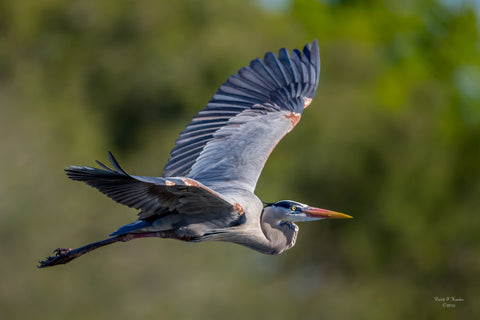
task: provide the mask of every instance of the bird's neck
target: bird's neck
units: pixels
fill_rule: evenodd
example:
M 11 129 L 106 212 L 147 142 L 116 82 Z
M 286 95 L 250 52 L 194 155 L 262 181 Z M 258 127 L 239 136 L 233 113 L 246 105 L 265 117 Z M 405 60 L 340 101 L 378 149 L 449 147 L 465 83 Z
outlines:
M 291 248 L 295 243 L 298 231 L 298 227 L 294 223 L 285 221 L 280 221 L 274 218 L 270 213 L 263 211 L 260 220 L 260 224 L 246 224 L 239 227 L 233 227 L 211 235 L 204 240 L 212 240 L 233 242 L 252 249 L 261 253 L 274 255 L 283 253 L 285 251 Z
M 265 245 L 271 250 L 270 254 L 279 254 L 289 249 L 294 246 L 297 237 L 298 231 L 298 227 L 294 223 L 287 221 L 280 221 L 273 216 L 270 212 L 263 211 L 261 218 L 261 228 L 266 240 Z

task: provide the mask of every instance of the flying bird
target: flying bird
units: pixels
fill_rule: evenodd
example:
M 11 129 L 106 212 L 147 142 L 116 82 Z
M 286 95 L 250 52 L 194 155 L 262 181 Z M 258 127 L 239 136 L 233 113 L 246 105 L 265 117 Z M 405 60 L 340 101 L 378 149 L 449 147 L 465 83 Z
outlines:
M 75 249 L 59 248 L 54 251 L 55 255 L 40 262 L 40 268 L 66 263 L 86 253 L 109 244 L 147 237 L 171 238 L 190 242 L 213 241 L 224 241 L 239 244 L 265 254 L 279 254 L 294 246 L 299 229 L 295 222 L 310 221 L 328 218 L 351 218 L 351 216 L 337 212 L 313 207 L 295 201 L 285 200 L 264 205 L 254 192 L 257 181 L 267 159 L 276 145 L 299 121 L 304 110 L 312 101 L 319 81 L 320 61 L 318 42 L 307 43 L 302 51 L 295 49 L 291 53 L 283 47 L 277 55 L 267 51 L 263 59 L 257 58 L 231 76 L 220 87 L 206 107 L 198 113 L 178 138 L 162 177 L 132 176 L 124 170 L 109 151 L 108 155 L 112 168 L 98 161 L 99 168 L 84 166 L 70 166 L 64 170 L 70 179 L 84 182 L 121 204 L 140 210 L 136 221 L 121 227 L 106 239 Z

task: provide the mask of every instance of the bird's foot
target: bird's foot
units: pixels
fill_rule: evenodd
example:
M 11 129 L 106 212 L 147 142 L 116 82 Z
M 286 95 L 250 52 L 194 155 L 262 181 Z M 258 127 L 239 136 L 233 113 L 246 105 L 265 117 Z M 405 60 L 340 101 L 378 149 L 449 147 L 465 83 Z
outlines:
M 53 251 L 55 254 L 55 256 L 48 256 L 45 260 L 39 262 L 38 268 L 43 268 L 52 266 L 60 264 L 64 264 L 70 261 L 75 258 L 74 256 L 70 254 L 73 250 L 70 248 L 58 248 Z

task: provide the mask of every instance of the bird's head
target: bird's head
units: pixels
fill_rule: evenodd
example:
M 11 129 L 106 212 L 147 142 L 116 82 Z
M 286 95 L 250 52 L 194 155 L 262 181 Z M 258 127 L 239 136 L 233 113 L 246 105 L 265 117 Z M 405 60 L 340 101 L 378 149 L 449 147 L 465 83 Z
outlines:
M 313 207 L 298 202 L 287 200 L 284 200 L 273 203 L 270 203 L 266 205 L 264 209 L 271 213 L 279 220 L 287 220 L 293 222 L 311 221 L 329 218 L 332 219 L 343 219 L 352 218 L 352 216 L 337 212 Z

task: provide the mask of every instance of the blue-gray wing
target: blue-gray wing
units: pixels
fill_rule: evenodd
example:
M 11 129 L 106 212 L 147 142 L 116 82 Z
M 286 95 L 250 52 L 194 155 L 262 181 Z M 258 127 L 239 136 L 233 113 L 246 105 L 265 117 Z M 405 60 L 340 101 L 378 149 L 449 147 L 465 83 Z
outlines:
M 304 108 L 308 106 L 313 98 L 318 84 L 320 69 L 320 61 L 318 44 L 315 39 L 312 44 L 307 44 L 302 51 L 294 50 L 291 55 L 286 49 L 280 49 L 278 57 L 270 52 L 266 53 L 263 59 L 256 59 L 233 75 L 222 85 L 204 110 L 198 114 L 180 135 L 167 163 L 163 177 L 183 176 L 194 179 L 219 192 L 225 192 L 233 188 L 239 188 L 253 192 L 262 169 L 270 153 L 285 134 L 292 130 L 300 118 Z
M 165 178 L 134 176 L 127 173 L 119 166 L 113 155 L 109 152 L 109 157 L 114 169 L 96 161 L 102 168 L 71 166 L 65 169 L 67 176 L 73 180 L 82 181 L 102 192 L 117 202 L 127 206 L 141 210 L 139 214 L 140 219 L 172 213 L 187 215 L 196 215 L 201 214 L 203 218 L 212 220 L 221 218 L 226 225 L 235 220 L 242 214 L 229 199 L 222 196 L 193 179 L 185 178 Z

